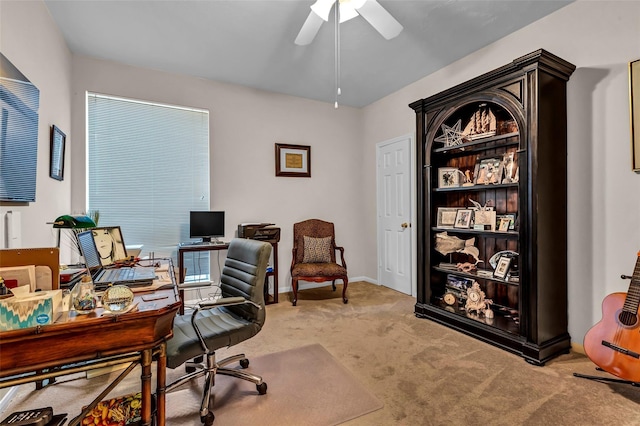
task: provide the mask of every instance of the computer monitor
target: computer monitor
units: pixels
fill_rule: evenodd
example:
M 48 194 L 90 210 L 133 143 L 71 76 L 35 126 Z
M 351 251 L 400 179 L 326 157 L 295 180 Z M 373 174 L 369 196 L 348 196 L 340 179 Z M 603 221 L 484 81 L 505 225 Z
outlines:
M 190 238 L 202 238 L 202 242 L 212 242 L 212 238 L 215 242 L 219 237 L 224 237 L 225 229 L 225 211 L 190 211 Z

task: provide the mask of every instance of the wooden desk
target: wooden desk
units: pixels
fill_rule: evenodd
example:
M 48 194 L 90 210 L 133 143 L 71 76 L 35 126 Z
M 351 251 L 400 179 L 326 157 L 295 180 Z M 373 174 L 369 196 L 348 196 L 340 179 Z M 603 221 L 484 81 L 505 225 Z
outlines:
M 273 267 L 273 272 L 267 272 L 265 279 L 265 304 L 278 303 L 278 242 L 274 242 L 268 241 L 272 244 Z M 178 245 L 178 260 L 179 278 L 178 283 L 181 284 L 185 282 L 184 254 L 187 252 L 212 251 L 221 250 L 227 250 L 229 246 L 228 242 L 223 244 L 204 244 L 182 245 Z M 273 276 L 274 284 L 273 295 L 269 294 L 268 289 L 268 278 Z M 184 298 L 184 289 L 179 289 L 181 303 L 180 314 L 184 314 L 184 306 L 183 302 Z
M 142 369 L 141 380 L 142 402 L 142 425 L 148 426 L 152 424 L 151 399 L 151 366 L 153 359 L 157 361 L 156 377 L 157 425 L 165 426 L 166 340 L 171 337 L 174 317 L 180 306 L 175 284 L 173 288 L 149 293 L 136 293 L 134 303 L 139 303 L 136 311 L 118 315 L 104 315 L 103 309 L 99 308 L 87 315 L 76 315 L 73 311 L 65 312 L 54 324 L 31 328 L 0 332 L 0 388 L 42 380 L 102 367 L 131 362 L 131 366 L 87 407 L 86 414 L 139 363 Z M 80 421 L 83 415 L 68 424 L 73 425 Z

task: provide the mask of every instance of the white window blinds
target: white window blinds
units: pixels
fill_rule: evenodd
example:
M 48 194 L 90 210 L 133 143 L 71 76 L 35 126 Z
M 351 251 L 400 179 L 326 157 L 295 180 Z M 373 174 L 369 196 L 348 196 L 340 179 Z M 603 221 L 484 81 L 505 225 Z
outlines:
M 129 245 L 143 244 L 143 254 L 153 252 L 156 257 L 167 256 L 175 257 L 177 243 L 189 240 L 189 211 L 194 210 L 209 210 L 209 115 L 208 111 L 157 104 L 88 93 L 88 162 L 88 211 L 99 210 L 99 226 L 121 226 L 125 243 Z

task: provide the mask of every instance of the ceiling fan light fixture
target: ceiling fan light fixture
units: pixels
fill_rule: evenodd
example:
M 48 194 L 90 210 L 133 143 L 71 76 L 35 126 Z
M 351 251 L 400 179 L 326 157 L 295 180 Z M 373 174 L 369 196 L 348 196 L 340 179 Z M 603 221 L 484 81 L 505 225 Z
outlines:
M 340 23 L 343 23 L 358 16 L 360 15 L 356 12 L 356 11 L 349 3 L 345 4 L 344 5 L 341 1 L 340 4 Z
M 313 12 L 325 21 L 328 22 L 330 12 L 332 7 L 336 0 L 318 0 L 310 7 Z

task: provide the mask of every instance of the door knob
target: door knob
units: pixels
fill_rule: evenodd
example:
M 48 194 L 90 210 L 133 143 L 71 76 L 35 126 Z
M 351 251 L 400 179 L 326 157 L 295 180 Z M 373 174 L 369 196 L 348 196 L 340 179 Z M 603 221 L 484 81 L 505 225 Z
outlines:
M 402 228 L 406 228 L 409 227 L 409 224 L 405 222 L 406 223 L 402 223 L 401 226 Z

